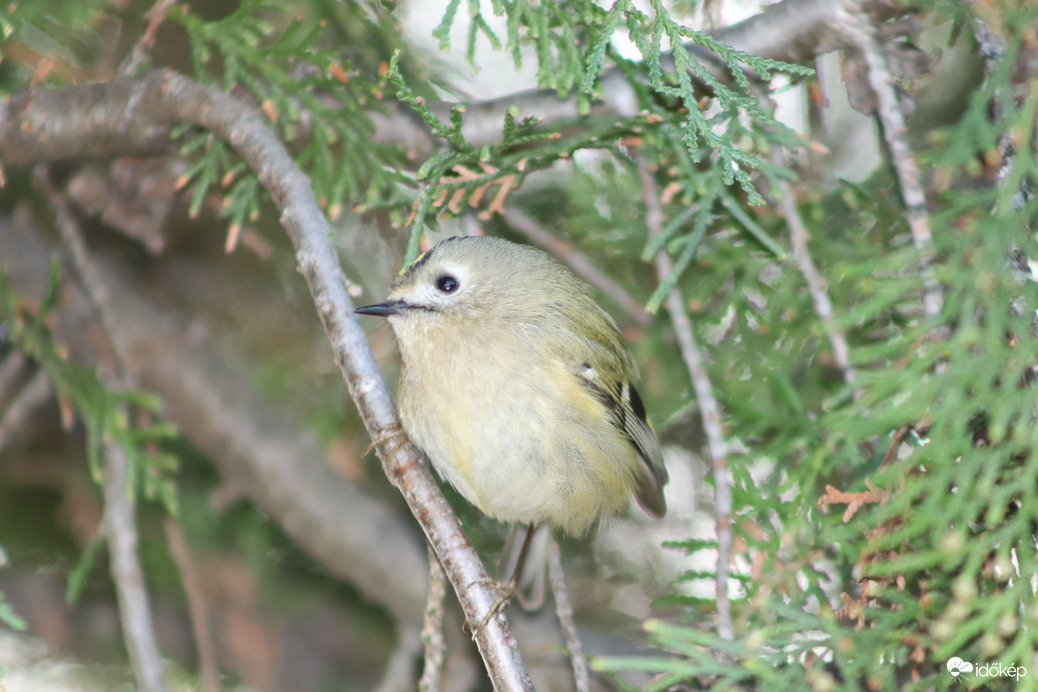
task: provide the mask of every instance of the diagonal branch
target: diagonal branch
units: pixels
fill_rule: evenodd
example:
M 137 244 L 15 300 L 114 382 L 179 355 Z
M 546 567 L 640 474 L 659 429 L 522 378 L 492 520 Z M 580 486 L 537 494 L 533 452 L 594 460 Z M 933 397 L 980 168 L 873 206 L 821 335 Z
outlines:
M 573 615 L 573 609 L 563 569 L 560 549 L 557 541 L 552 539 L 549 546 L 548 565 L 549 576 L 556 609 L 556 614 L 559 621 L 568 655 L 573 670 L 575 692 L 590 692 L 590 676 L 587 658 L 578 635 Z
M 867 68 L 868 82 L 877 99 L 877 112 L 898 180 L 912 237 L 918 257 L 924 292 L 923 305 L 926 316 L 933 319 L 939 316 L 943 303 L 943 291 L 934 271 L 935 254 L 932 233 L 920 171 L 909 142 L 907 128 L 891 73 L 873 28 L 866 14 L 861 0 L 845 0 L 839 4 L 843 17 L 842 32 L 847 42 L 862 54 Z
M 417 449 L 403 437 L 387 434 L 399 426 L 393 401 L 353 307 L 346 280 L 330 240 L 331 230 L 317 203 L 305 174 L 298 168 L 264 119 L 236 98 L 170 71 L 155 71 L 138 80 L 53 91 L 32 90 L 16 95 L 0 113 L 0 164 L 9 166 L 100 153 L 109 154 L 113 140 L 129 138 L 142 144 L 161 145 L 156 133 L 166 132 L 174 122 L 187 122 L 209 129 L 225 139 L 255 171 L 279 210 L 281 222 L 293 243 L 301 272 L 306 280 L 339 367 L 372 439 L 379 441 L 377 448 L 386 475 L 400 490 L 444 566 L 469 622 L 487 622 L 473 633 L 495 688 L 502 690 L 533 689 L 503 614 L 488 617 L 498 597 L 489 577 Z
M 163 692 L 167 690 L 142 568 L 139 559 L 134 488 L 130 482 L 130 460 L 123 446 L 113 442 L 104 444 L 104 531 L 109 546 L 111 575 L 115 584 L 124 639 L 138 684 L 144 692 Z M 72 265 L 94 313 L 107 331 L 110 315 L 108 294 L 90 257 L 78 223 L 68 207 L 67 200 L 52 187 L 45 172 L 36 177 L 50 197 L 60 233 L 72 259 Z M 124 358 L 115 341 L 111 340 L 116 352 L 114 380 L 122 386 L 129 384 Z
M 807 244 L 809 233 L 798 208 L 794 190 L 790 182 L 780 179 L 778 185 L 781 197 L 779 203 L 789 228 L 793 250 L 811 297 L 815 312 L 821 321 L 824 330 L 832 348 L 834 360 L 841 373 L 845 382 L 852 384 L 855 377 L 855 370 L 850 361 L 850 352 L 846 337 L 836 321 L 824 278 L 813 261 Z M 772 153 L 772 161 L 778 166 L 785 166 L 785 149 L 776 145 Z
M 138 537 L 132 491 L 128 486 L 129 460 L 124 449 L 119 444 L 109 443 L 104 446 L 105 497 L 104 527 L 110 554 L 110 566 L 116 590 L 125 641 L 140 689 L 146 692 L 164 692 L 168 689 L 164 681 L 160 654 L 154 632 L 144 579 L 138 556 Z
M 686 367 L 695 392 L 708 445 L 715 484 L 715 499 L 717 515 L 716 528 L 718 551 L 716 567 L 715 595 L 718 611 L 717 631 L 722 639 L 733 640 L 734 632 L 728 586 L 732 555 L 732 521 L 733 501 L 727 466 L 727 447 L 721 425 L 720 407 L 715 397 L 705 365 L 705 360 L 694 336 L 692 325 L 679 290 L 675 287 L 667 296 L 665 304 L 670 315 Z M 663 217 L 655 182 L 643 158 L 639 158 L 638 165 L 646 208 L 646 224 L 651 238 L 661 232 Z M 674 265 L 664 248 L 656 256 L 657 273 L 660 281 L 671 274 Z

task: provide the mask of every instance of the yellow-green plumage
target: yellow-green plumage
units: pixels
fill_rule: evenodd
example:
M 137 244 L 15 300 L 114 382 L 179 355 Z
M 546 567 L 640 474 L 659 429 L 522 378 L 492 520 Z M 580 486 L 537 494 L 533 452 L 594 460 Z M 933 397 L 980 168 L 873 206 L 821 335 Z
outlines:
M 590 287 L 542 251 L 494 238 L 450 238 L 431 249 L 396 279 L 385 302 L 358 311 L 387 316 L 398 339 L 402 363 L 397 403 L 404 428 L 444 478 L 483 513 L 511 523 L 549 524 L 576 535 L 585 531 L 595 519 L 623 510 L 633 492 L 646 510 L 658 517 L 667 511 L 661 490 L 667 479 L 660 448 L 631 382 L 636 370 L 615 323 L 593 299 Z

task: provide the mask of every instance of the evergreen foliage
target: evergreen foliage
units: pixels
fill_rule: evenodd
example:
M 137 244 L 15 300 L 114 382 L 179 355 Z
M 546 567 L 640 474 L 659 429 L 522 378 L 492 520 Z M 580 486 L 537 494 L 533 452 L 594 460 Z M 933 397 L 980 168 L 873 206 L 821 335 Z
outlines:
M 811 250 L 823 266 L 858 376 L 852 392 L 822 368 L 818 327 L 795 271 L 750 251 L 739 253 L 716 244 L 700 251 L 699 279 L 686 290 L 707 306 L 698 323 L 710 325 L 735 308 L 727 348 L 713 351 L 712 379 L 724 400 L 731 437 L 744 441 L 750 452 L 730 461 L 735 482 L 736 534 L 745 544 L 750 579 L 740 579 L 736 642 L 725 642 L 695 623 L 702 599 L 674 599 L 690 606 L 685 624 L 650 621 L 646 628 L 674 657 L 598 662 L 604 671 L 632 667 L 662 674 L 649 688 L 660 690 L 693 678 L 707 689 L 910 689 L 1034 689 L 1037 614 L 1035 534 L 1038 529 L 1035 383 L 1038 344 L 1035 339 L 1036 284 L 1026 259 L 1035 255 L 1034 132 L 1036 91 L 1019 94 L 1011 76 L 1023 38 L 1010 29 L 1008 50 L 956 124 L 933 134 L 923 157 L 937 184 L 932 201 L 938 275 L 947 292 L 939 323 L 923 320 L 917 258 L 904 242 L 905 227 L 880 194 L 889 183 L 881 178 L 868 189 L 848 187 L 839 196 L 804 210 L 814 223 Z M 956 657 L 979 667 L 994 663 L 1001 674 L 952 676 L 945 663 Z M 985 157 L 1000 167 L 996 184 L 983 182 Z M 1036 11 L 1027 8 L 1014 17 L 1017 27 L 1033 26 Z M 691 541 L 673 546 L 691 552 L 714 546 Z M 1012 156 L 997 160 L 1006 137 L 1012 139 Z M 682 580 L 715 576 L 690 572 Z
M 345 200 L 381 199 L 401 178 L 393 169 L 394 155 L 372 141 L 373 127 L 367 111 L 377 106 L 385 81 L 376 75 L 364 74 L 338 49 L 321 45 L 328 42 L 326 23 L 316 18 L 289 17 L 278 11 L 278 4 L 269 0 L 246 0 L 234 13 L 217 20 L 205 20 L 185 9 L 178 15 L 189 35 L 195 77 L 219 83 L 226 91 L 246 90 L 262 108 L 285 141 L 297 146 L 296 161 L 310 173 L 315 194 L 337 219 Z M 202 131 L 188 138 L 181 152 L 194 161 L 182 180 L 193 185 L 191 212 L 196 215 L 213 186 L 226 187 L 223 212 L 235 227 L 257 219 L 260 211 L 259 183 L 254 173 L 232 155 L 225 143 Z M 271 12 L 277 21 L 265 17 Z
M 19 351 L 44 373 L 68 413 L 70 426 L 75 420 L 82 424 L 85 434 L 86 457 L 91 477 L 100 485 L 105 481 L 104 448 L 109 445 L 119 446 L 127 458 L 127 495 L 159 502 L 165 511 L 174 516 L 178 510 L 177 488 L 174 478 L 179 466 L 178 458 L 164 448 L 164 444 L 177 435 L 176 426 L 158 416 L 160 399 L 150 392 L 118 390 L 105 383 L 93 368 L 70 361 L 66 349 L 55 338 L 47 324 L 48 314 L 56 307 L 60 284 L 57 262 L 52 264 L 51 282 L 35 308 L 19 297 L 10 288 L 5 277 L 0 276 L 0 342 L 7 356 Z M 76 601 L 95 564 L 98 552 L 105 542 L 105 530 L 99 530 L 70 572 L 65 596 L 70 603 Z M 0 593 L 0 620 L 17 629 L 25 629 L 25 623 L 4 601 Z
M 177 469 L 177 459 L 157 446 L 176 435 L 175 425 L 167 421 L 151 419 L 161 403 L 155 395 L 142 391 L 121 391 L 107 387 L 93 369 L 70 362 L 64 349 L 55 339 L 47 325 L 48 313 L 55 307 L 60 283 L 56 264 L 54 262 L 51 282 L 35 310 L 20 302 L 5 280 L 0 281 L 0 330 L 7 347 L 21 352 L 46 371 L 48 379 L 60 398 L 83 423 L 86 434 L 87 459 L 91 475 L 99 484 L 103 477 L 103 445 L 116 444 L 124 450 L 130 463 L 128 471 L 128 492 L 160 501 L 169 513 L 177 512 L 176 488 L 169 475 Z
M 922 147 L 937 258 L 934 269 L 946 292 L 939 320 L 923 317 L 921 271 L 892 177 L 883 170 L 867 182 L 805 197 L 799 208 L 811 230 L 811 252 L 826 279 L 838 326 L 847 336 L 856 379 L 849 385 L 833 366 L 825 331 L 790 252 L 785 223 L 773 213 L 778 183 L 796 175 L 769 162 L 771 147 L 798 145 L 799 137 L 777 122 L 755 93 L 759 79 L 809 77 L 810 69 L 746 55 L 680 23 L 660 0 L 646 13 L 630 0 L 611 3 L 451 0 L 434 35 L 447 47 L 452 26 L 467 17 L 466 51 L 471 65 L 480 40 L 511 54 L 519 66 L 526 46 L 534 47 L 540 85 L 582 105 L 578 122 L 546 124 L 510 108 L 495 144 L 476 146 L 464 137 L 465 108 L 439 113 L 421 84 L 428 80 L 404 49 L 345 60 L 315 16 L 299 19 L 273 2 L 245 0 L 234 14 L 214 21 L 181 9 L 174 15 L 189 35 L 194 76 L 249 95 L 289 143 L 333 217 L 346 206 L 382 213 L 408 233 L 407 262 L 439 220 L 475 211 L 488 222 L 509 198 L 521 201 L 550 226 L 618 275 L 656 312 L 672 289 L 681 291 L 710 357 L 709 376 L 725 411 L 724 432 L 740 451 L 730 457 L 738 571 L 732 578 L 736 639 L 726 642 L 713 631 L 714 602 L 684 588 L 717 575 L 695 570 L 675 577 L 675 595 L 663 600 L 681 613 L 670 621 L 650 620 L 645 628 L 665 656 L 595 661 L 601 671 L 644 670 L 659 674 L 648 689 L 663 690 L 680 683 L 695 689 L 951 689 L 958 684 L 1038 688 L 1038 552 L 1036 373 L 1036 284 L 1028 258 L 1038 257 L 1035 138 L 1038 86 L 1015 73 L 1038 16 L 1033 7 L 1006 8 L 1000 27 L 1006 48 L 955 124 L 928 134 Z M 175 508 L 170 458 L 148 446 L 173 434 L 166 424 L 135 425 L 128 410 L 155 410 L 149 395 L 105 390 L 95 375 L 63 361 L 45 326 L 48 298 L 37 314 L 26 313 L 0 285 L 6 340 L 38 362 L 85 423 L 93 472 L 101 439 L 125 445 L 136 470 L 134 488 Z M 209 132 L 181 131 L 195 213 L 216 188 L 223 188 L 224 212 L 235 227 L 256 220 L 262 200 L 255 175 Z M 635 347 L 654 361 L 645 386 L 659 420 L 688 406 L 692 395 L 662 314 Z M 389 98 L 405 103 L 437 138 L 436 150 L 412 162 L 400 148 L 374 143 L 372 115 L 385 112 Z M 606 69 L 622 73 L 639 100 L 636 115 L 596 118 L 592 113 Z M 647 162 L 662 196 L 665 224 L 654 238 L 646 228 L 636 157 Z M 1027 668 L 1020 680 L 954 677 L 945 666 L 953 658 Z M 41 41 L 36 10 L 0 11 L 2 37 Z M 600 158 L 574 167 L 564 186 L 527 195 L 519 188 L 539 173 L 559 170 L 590 149 Z M 626 31 L 642 59 L 623 59 L 610 43 L 616 30 Z M 655 282 L 648 262 L 665 249 L 674 260 L 672 273 Z M 688 554 L 717 550 L 716 542 L 690 538 L 669 545 Z M 936 17 L 964 22 L 963 7 L 934 3 Z M 701 63 L 694 45 L 713 53 L 726 74 Z M 504 35 L 495 34 L 486 12 L 507 19 Z M 0 600 L 0 620 L 17 622 Z M 4 90 L 18 80 L 8 71 Z

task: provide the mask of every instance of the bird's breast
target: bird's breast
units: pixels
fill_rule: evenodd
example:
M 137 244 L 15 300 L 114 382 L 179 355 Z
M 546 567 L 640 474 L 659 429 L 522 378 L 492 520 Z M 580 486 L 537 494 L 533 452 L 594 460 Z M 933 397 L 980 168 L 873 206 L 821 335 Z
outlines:
M 602 403 L 580 382 L 566 362 L 550 357 L 538 357 L 537 350 L 499 332 L 494 344 L 467 344 L 457 341 L 430 367 L 418 367 L 402 348 L 403 364 L 398 395 L 401 420 L 412 439 L 427 455 L 439 473 L 482 512 L 507 522 L 546 523 L 580 534 L 599 516 L 614 513 L 626 506 L 635 484 L 638 462 L 634 449 L 610 421 Z

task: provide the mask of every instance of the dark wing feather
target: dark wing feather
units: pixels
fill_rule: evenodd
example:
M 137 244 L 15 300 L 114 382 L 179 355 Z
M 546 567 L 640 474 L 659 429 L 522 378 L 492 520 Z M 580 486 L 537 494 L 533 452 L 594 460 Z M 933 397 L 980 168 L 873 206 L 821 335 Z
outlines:
M 656 519 L 665 516 L 667 509 L 663 488 L 669 480 L 659 442 L 647 418 L 645 409 L 637 390 L 628 382 L 622 382 L 614 395 L 605 390 L 601 383 L 595 381 L 594 372 L 586 363 L 581 365 L 579 378 L 603 404 L 611 414 L 614 424 L 637 450 L 642 461 L 642 467 L 635 493 L 639 505 Z
M 557 304 L 549 305 L 547 309 L 552 313 L 552 327 L 567 326 L 565 337 L 569 342 L 575 339 L 584 340 L 584 352 L 589 354 L 591 362 L 576 362 L 570 364 L 578 378 L 603 404 L 610 413 L 614 424 L 637 450 L 642 462 L 635 495 L 639 505 L 655 518 L 663 518 L 667 509 L 662 487 L 669 481 L 659 441 L 647 419 L 644 405 L 629 379 L 636 370 L 636 366 L 628 353 L 619 330 L 612 318 L 591 298 L 588 286 L 574 277 L 572 285 L 564 287 L 571 299 L 583 303 L 583 310 L 578 313 L 572 310 L 564 310 Z M 561 353 L 574 352 L 569 344 L 560 344 L 557 350 Z
M 644 464 L 643 470 L 636 493 L 636 498 L 641 506 L 651 515 L 657 518 L 665 516 L 667 509 L 662 487 L 670 480 L 664 464 L 662 450 L 656 435 L 648 421 L 643 404 L 635 388 L 629 383 L 623 383 L 621 387 L 620 406 L 623 412 L 621 428 L 637 449 Z

